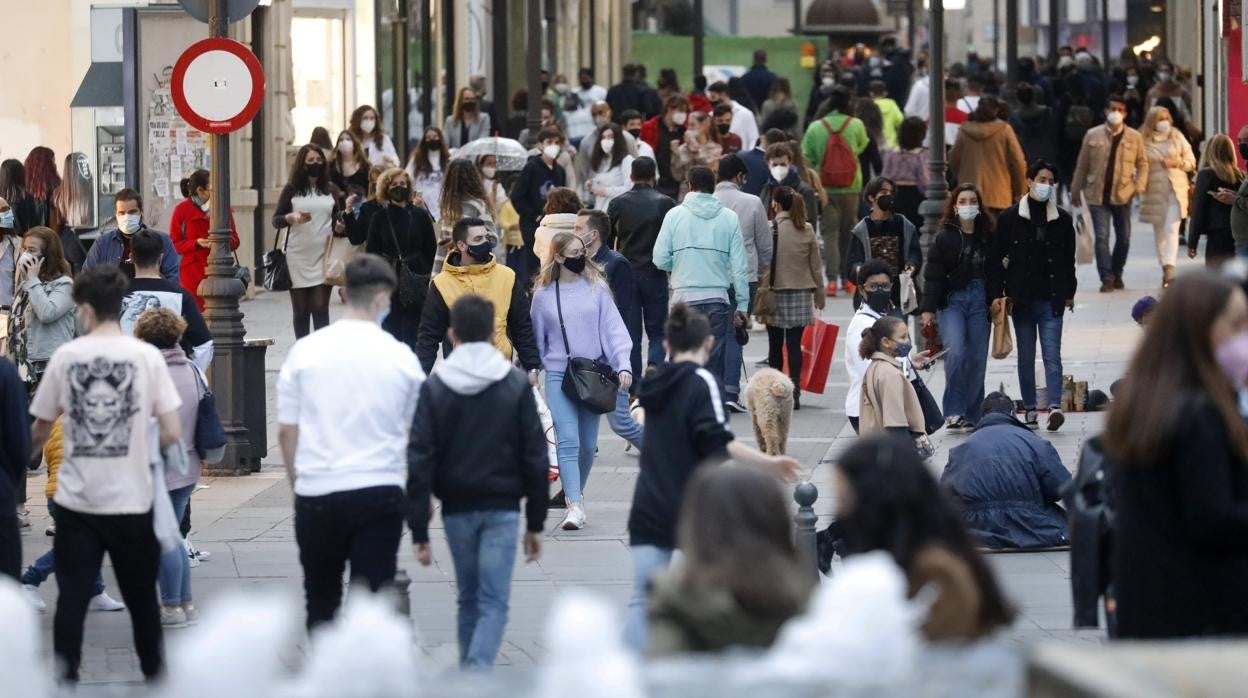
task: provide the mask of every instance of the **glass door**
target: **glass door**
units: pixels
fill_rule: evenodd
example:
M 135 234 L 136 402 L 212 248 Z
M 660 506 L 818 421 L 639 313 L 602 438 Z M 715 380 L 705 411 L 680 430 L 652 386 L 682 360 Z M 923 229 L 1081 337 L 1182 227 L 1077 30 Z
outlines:
M 296 145 L 308 143 L 314 128 L 321 126 L 329 130 L 331 143 L 340 131 L 346 128 L 350 114 L 346 103 L 347 89 L 346 35 L 346 11 L 316 12 L 297 9 L 291 23 L 291 46 L 293 70 L 294 105 L 291 111 Z

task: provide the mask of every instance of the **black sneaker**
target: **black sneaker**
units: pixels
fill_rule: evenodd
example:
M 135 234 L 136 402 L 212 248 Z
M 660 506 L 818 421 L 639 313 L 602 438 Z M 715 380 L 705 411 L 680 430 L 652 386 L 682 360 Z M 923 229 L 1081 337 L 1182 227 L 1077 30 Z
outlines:
M 817 533 L 817 564 L 819 571 L 825 575 L 830 575 L 832 561 L 836 551 L 835 542 L 830 534 L 830 530 L 826 529 Z
M 1063 413 L 1060 409 L 1054 408 L 1050 412 L 1047 422 L 1047 430 L 1051 432 L 1055 432 L 1059 430 L 1065 421 Z
M 725 401 L 725 407 L 731 412 L 735 414 L 742 414 L 747 412 L 746 408 L 739 403 L 736 399 Z
M 1028 409 L 1025 414 L 1024 425 L 1029 429 L 1034 430 L 1038 430 L 1039 426 L 1038 419 L 1038 412 L 1033 409 Z

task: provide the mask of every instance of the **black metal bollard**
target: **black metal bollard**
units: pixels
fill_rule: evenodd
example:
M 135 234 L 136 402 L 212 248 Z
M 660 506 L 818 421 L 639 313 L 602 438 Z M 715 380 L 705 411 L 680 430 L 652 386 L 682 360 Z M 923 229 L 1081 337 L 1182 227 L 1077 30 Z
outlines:
M 795 541 L 799 554 L 804 557 L 809 568 L 815 577 L 819 577 L 816 527 L 817 517 L 813 509 L 813 505 L 818 497 L 818 490 L 810 481 L 798 483 L 794 493 L 794 499 L 799 506 L 794 518 L 795 526 Z
M 410 590 L 411 580 L 408 574 L 404 568 L 399 567 L 396 572 L 392 588 L 395 595 L 395 599 L 396 611 L 404 617 L 410 617 Z

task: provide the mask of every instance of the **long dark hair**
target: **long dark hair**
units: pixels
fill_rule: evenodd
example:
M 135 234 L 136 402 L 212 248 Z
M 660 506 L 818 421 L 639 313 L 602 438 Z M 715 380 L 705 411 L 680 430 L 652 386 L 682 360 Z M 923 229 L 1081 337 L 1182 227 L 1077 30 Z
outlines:
M 0 163 L 0 196 L 13 205 L 26 194 L 26 187 L 25 168 L 20 160 L 9 158 Z
M 320 147 L 309 143 L 301 147 L 298 151 L 292 166 L 288 184 L 297 195 L 314 191 L 319 194 L 329 194 L 330 181 L 328 159 Z M 321 171 L 313 172 L 306 171 L 305 164 L 307 156 L 311 151 L 320 154 L 322 161 Z M 316 177 L 315 186 L 311 183 L 311 177 Z
M 1240 292 L 1233 282 L 1214 273 L 1201 270 L 1180 276 L 1167 290 L 1150 316 L 1143 340 L 1137 349 L 1110 409 L 1105 430 L 1105 446 L 1115 461 L 1126 466 L 1160 465 L 1169 462 L 1177 441 L 1183 437 L 1182 424 L 1203 404 L 1212 403 L 1221 415 L 1232 449 L 1240 459 L 1248 461 L 1248 430 L 1237 410 L 1234 388 L 1218 368 L 1209 332 L 1234 295 Z
M 187 177 L 179 181 L 179 188 L 183 197 L 188 199 L 202 187 L 206 189 L 210 187 L 210 173 L 206 170 L 200 169 L 194 171 Z
M 960 228 L 960 220 L 958 215 L 956 202 L 960 194 L 964 192 L 973 192 L 976 196 L 980 211 L 973 223 L 973 234 L 982 235 L 986 239 L 994 231 L 994 222 L 983 206 L 983 196 L 975 184 L 971 183 L 962 183 L 950 192 L 947 198 L 943 214 L 942 225 Z
M 687 558 L 680 580 L 686 589 L 696 594 L 721 589 L 726 590 L 746 613 L 793 616 L 804 611 L 816 579 L 803 565 L 794 541 L 793 530 L 786 497 L 774 477 L 755 468 L 730 463 L 712 467 L 697 468 L 688 485 L 679 518 L 678 533 L 679 547 Z
M 372 106 L 366 104 L 358 107 L 353 111 L 349 121 L 349 130 L 362 142 L 366 140 L 372 140 L 376 147 L 381 148 L 384 144 L 385 133 L 380 116 Z M 374 130 L 369 134 L 363 134 L 360 124 L 363 118 L 371 112 L 375 121 Z
M 71 276 L 72 270 L 70 263 L 66 260 L 59 235 L 50 228 L 42 226 L 37 226 L 26 231 L 23 237 L 35 237 L 42 241 L 44 262 L 39 274 L 40 280 L 46 283 L 54 281 L 64 276 Z
M 454 159 L 445 165 L 445 171 L 439 204 L 443 228 L 450 229 L 463 215 L 463 207 L 466 202 L 476 200 L 487 206 L 487 196 L 481 175 L 474 163 L 467 159 Z
M 981 596 L 978 626 L 982 631 L 1011 623 L 1016 611 L 1006 600 L 990 568 L 977 552 L 957 510 L 918 456 L 909 440 L 890 435 L 878 435 L 861 439 L 841 456 L 836 466 L 851 488 L 852 510 L 842 518 L 847 553 L 855 554 L 881 550 L 887 552 L 902 569 L 909 573 L 919 552 L 930 546 L 938 546 L 962 560 L 970 568 Z
M 597 132 L 598 138 L 600 144 L 604 133 L 610 132 L 614 141 L 614 146 L 610 156 L 610 167 L 619 166 L 623 159 L 628 153 L 627 143 L 618 124 L 614 123 L 608 123 L 600 127 Z M 601 147 L 595 147 L 591 153 L 590 160 L 592 171 L 597 172 L 606 153 L 602 151 Z
M 49 199 L 61 182 L 57 169 L 54 152 L 50 148 L 43 146 L 35 146 L 28 154 L 24 163 L 27 190 L 35 199 L 42 200 Z
M 434 134 L 438 139 L 440 157 L 440 166 L 444 169 L 448 167 L 450 159 L 449 152 L 442 130 L 434 126 L 428 126 L 422 133 L 422 138 L 409 155 L 409 163 L 416 175 L 432 173 L 433 168 L 428 156 L 429 148 L 429 137 Z

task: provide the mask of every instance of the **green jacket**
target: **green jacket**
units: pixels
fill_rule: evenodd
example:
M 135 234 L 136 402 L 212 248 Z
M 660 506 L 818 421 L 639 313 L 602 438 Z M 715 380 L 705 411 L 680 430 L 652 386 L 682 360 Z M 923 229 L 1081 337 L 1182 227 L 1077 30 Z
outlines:
M 883 118 L 883 134 L 889 149 L 896 149 L 898 145 L 897 136 L 899 127 L 905 118 L 903 111 L 893 99 L 886 97 L 873 99 L 880 110 Z
M 816 172 L 820 171 L 829 137 L 829 132 L 820 119 L 809 124 L 801 143 L 802 151 L 809 164 Z M 854 120 L 840 133 L 855 155 L 859 155 L 869 146 L 869 137 L 862 121 L 858 119 Z M 861 166 L 859 166 L 851 186 L 844 188 L 826 188 L 827 194 L 857 194 L 863 187 Z M 836 112 L 832 112 L 824 118 L 834 132 L 841 127 L 846 118 L 851 118 Z

